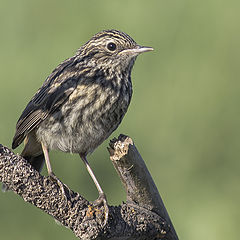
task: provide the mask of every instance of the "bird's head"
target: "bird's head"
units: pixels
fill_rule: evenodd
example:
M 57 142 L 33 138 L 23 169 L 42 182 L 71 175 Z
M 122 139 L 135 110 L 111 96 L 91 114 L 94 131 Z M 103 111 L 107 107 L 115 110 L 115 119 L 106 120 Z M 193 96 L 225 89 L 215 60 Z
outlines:
M 141 53 L 154 50 L 150 47 L 144 47 L 139 45 L 128 35 L 122 32 L 115 30 L 105 30 L 96 34 L 84 45 L 79 49 L 78 53 L 83 57 L 87 64 L 96 66 L 103 69 L 112 69 L 112 71 L 118 71 L 118 70 L 122 71 L 131 70 L 135 60 L 137 56 Z

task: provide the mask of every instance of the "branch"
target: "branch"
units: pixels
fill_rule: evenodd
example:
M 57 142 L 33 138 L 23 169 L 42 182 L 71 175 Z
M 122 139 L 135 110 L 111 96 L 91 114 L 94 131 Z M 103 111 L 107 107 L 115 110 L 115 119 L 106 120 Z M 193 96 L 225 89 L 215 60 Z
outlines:
M 90 202 L 71 190 L 64 183 L 62 188 L 59 183 L 48 177 L 44 177 L 38 172 L 23 158 L 19 155 L 16 155 L 9 149 L 0 144 L 0 180 L 11 190 L 22 197 L 24 201 L 31 203 L 53 217 L 63 225 L 71 229 L 76 236 L 80 239 L 134 239 L 146 240 L 149 239 L 162 239 L 177 240 L 178 238 L 155 185 L 139 153 L 130 138 L 121 135 L 119 139 L 115 139 L 111 141 L 109 150 L 111 159 L 125 187 L 127 194 L 127 202 L 119 206 L 109 206 L 109 218 L 107 224 L 104 226 L 104 207 L 93 207 Z

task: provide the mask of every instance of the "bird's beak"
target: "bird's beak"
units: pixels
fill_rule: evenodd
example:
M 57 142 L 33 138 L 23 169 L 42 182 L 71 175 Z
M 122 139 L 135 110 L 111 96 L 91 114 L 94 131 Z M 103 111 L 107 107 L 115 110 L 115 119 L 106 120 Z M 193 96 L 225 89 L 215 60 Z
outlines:
M 130 49 L 126 49 L 121 52 L 121 53 L 125 53 L 133 55 L 137 55 L 144 52 L 152 51 L 155 50 L 151 47 L 149 47 L 137 45 L 135 48 Z
M 137 45 L 137 47 L 133 49 L 132 48 L 133 52 L 140 53 L 151 51 L 155 50 L 151 47 L 149 47 Z

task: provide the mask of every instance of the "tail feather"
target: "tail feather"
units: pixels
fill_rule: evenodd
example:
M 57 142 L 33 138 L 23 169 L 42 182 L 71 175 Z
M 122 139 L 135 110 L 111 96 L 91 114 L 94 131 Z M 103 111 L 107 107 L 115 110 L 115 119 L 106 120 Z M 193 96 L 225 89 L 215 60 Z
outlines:
M 25 159 L 32 165 L 34 169 L 40 172 L 41 171 L 44 164 L 44 157 L 40 143 L 36 140 L 36 136 L 35 136 L 34 132 L 29 134 L 28 135 L 25 139 L 24 144 L 25 145 L 23 150 L 21 154 L 21 156 Z M 8 188 L 4 183 L 2 186 L 2 191 L 5 192 L 9 189 Z
M 21 156 L 29 162 L 34 168 L 36 170 L 40 172 L 43 166 L 44 162 L 44 157 L 41 145 L 37 140 L 35 133 L 36 132 L 30 132 L 26 137 L 24 141 L 24 148 L 21 154 Z
M 24 156 L 24 157 L 33 167 L 33 168 L 39 172 L 41 172 L 42 169 L 44 164 L 44 155 L 42 154 L 40 155 L 32 157 L 34 156 Z

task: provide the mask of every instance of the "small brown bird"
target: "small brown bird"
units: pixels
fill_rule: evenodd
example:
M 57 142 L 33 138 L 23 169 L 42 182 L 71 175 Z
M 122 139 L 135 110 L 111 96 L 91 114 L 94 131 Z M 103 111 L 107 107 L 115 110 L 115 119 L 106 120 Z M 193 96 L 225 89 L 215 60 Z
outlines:
M 15 135 L 13 139 L 12 148 L 15 149 L 24 141 L 24 148 L 21 154 L 36 170 L 40 171 L 45 161 L 49 175 L 55 177 L 51 168 L 48 151 L 53 149 L 71 153 L 78 153 L 85 164 L 98 190 L 99 194 L 98 203 L 106 200 L 104 193 L 88 163 L 87 158 L 87 154 L 93 152 L 119 125 L 128 108 L 132 94 L 131 71 L 137 56 L 141 53 L 153 50 L 152 48 L 138 45 L 131 37 L 124 33 L 116 30 L 107 30 L 99 32 L 95 35 L 77 51 L 75 55 L 61 63 L 49 76 L 25 108 L 17 123 Z

